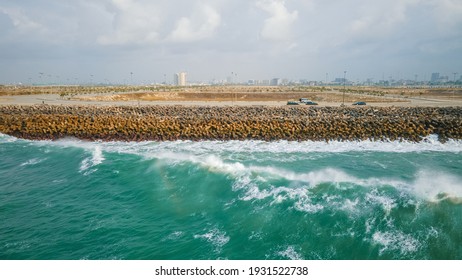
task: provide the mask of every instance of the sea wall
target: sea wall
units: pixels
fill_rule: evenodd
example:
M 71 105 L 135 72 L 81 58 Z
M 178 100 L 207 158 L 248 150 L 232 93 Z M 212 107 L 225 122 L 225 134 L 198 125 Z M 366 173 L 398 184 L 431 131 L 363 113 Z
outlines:
M 331 107 L 285 106 L 278 107 L 260 106 L 240 106 L 218 107 L 196 106 L 109 106 L 105 107 L 85 106 L 62 106 L 38 105 L 36 106 L 0 106 L 0 132 L 6 134 L 27 139 L 58 139 L 66 137 L 75 137 L 80 139 L 93 140 L 143 141 L 148 140 L 160 141 L 175 140 L 241 140 L 250 139 L 270 141 L 279 140 L 301 141 L 306 140 L 326 141 L 333 140 L 400 140 L 421 141 L 422 138 L 431 134 L 438 134 L 441 141 L 449 139 L 462 139 L 462 107 L 440 108 L 414 107 L 409 108 L 393 107 Z

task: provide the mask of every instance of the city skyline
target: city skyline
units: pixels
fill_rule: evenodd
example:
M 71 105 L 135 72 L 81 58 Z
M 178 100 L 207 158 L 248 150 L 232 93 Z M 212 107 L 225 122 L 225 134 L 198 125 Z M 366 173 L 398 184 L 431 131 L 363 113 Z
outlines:
M 122 84 L 173 83 L 172 74 L 184 69 L 190 81 L 232 80 L 241 83 L 251 80 L 272 79 L 276 77 L 292 80 L 332 81 L 343 76 L 345 70 L 351 81 L 382 80 L 407 80 L 430 81 L 432 73 L 438 72 L 452 81 L 454 73 L 462 73 L 462 2 L 455 0 L 397 0 L 383 1 L 351 0 L 347 1 L 295 0 L 255 0 L 251 1 L 209 0 L 148 1 L 144 0 L 60 1 L 4 0 L 0 5 L 0 64 L 0 84 L 58 84 L 118 83 Z
M 133 72 L 127 73 L 127 77 L 122 80 L 117 80 L 101 79 L 92 74 L 85 79 L 63 77 L 40 72 L 35 79 L 30 77 L 23 82 L 9 83 L 12 85 L 128 85 L 174 85 L 178 86 L 201 85 L 224 85 L 229 84 L 274 86 L 295 84 L 310 85 L 328 85 L 343 84 L 344 79 L 347 84 L 352 85 L 447 85 L 462 84 L 462 74 L 455 72 L 450 75 L 447 73 L 434 72 L 420 76 L 416 74 L 411 77 L 396 76 L 383 74 L 380 78 L 371 77 L 365 79 L 361 79 L 354 77 L 329 76 L 329 73 L 325 73 L 325 79 L 317 80 L 308 78 L 292 79 L 285 77 L 268 77 L 261 79 L 257 79 L 239 80 L 237 73 L 232 73 L 226 77 L 203 80 L 188 80 L 189 73 L 183 72 L 173 73 L 171 80 L 166 77 L 171 75 L 164 74 L 160 79 L 140 80 L 135 80 Z

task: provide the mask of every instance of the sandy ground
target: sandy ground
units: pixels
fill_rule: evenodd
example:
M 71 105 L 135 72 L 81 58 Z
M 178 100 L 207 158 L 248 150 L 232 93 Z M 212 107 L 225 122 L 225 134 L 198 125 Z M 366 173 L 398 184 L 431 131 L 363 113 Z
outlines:
M 180 100 L 158 101 L 139 101 L 135 100 L 125 101 L 89 101 L 74 99 L 64 99 L 57 94 L 38 94 L 36 95 L 27 95 L 5 96 L 0 97 L 0 106 L 5 105 L 35 105 L 39 104 L 60 105 L 88 105 L 99 106 L 128 105 L 132 106 L 143 105 L 173 105 L 196 106 L 258 106 L 262 105 L 267 106 L 287 106 L 285 101 L 190 101 Z M 428 107 L 439 107 L 462 106 L 462 100 L 450 97 L 434 98 L 402 98 L 400 102 L 396 102 L 396 95 L 394 99 L 389 101 L 384 97 L 383 102 L 369 102 L 367 106 L 374 106 L 385 107 L 389 106 L 404 107 L 413 107 L 417 106 Z M 342 102 L 324 102 L 320 101 L 318 106 L 340 106 Z M 346 103 L 349 107 L 352 103 Z

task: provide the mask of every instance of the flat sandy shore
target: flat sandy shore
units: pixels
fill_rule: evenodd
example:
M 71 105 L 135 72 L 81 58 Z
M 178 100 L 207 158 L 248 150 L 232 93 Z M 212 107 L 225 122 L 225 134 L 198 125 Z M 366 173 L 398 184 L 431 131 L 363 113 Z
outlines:
M 287 101 L 205 101 L 179 100 L 145 101 L 141 100 L 117 101 L 88 101 L 75 98 L 69 99 L 60 97 L 58 94 L 36 94 L 34 95 L 26 95 L 0 96 L 0 106 L 5 105 L 36 105 L 40 104 L 57 105 L 64 105 L 68 106 L 73 105 L 111 106 L 125 106 L 148 105 L 173 105 L 196 106 L 282 106 L 286 106 Z M 396 96 L 392 99 L 388 100 L 384 97 L 382 102 L 367 102 L 368 106 L 387 107 L 393 106 L 398 107 L 447 107 L 462 106 L 462 99 L 452 99 L 451 97 L 441 98 L 402 98 L 398 103 Z M 342 102 L 328 102 L 318 101 L 319 106 L 329 106 L 334 107 L 341 106 Z M 352 105 L 350 104 L 345 102 L 345 105 Z

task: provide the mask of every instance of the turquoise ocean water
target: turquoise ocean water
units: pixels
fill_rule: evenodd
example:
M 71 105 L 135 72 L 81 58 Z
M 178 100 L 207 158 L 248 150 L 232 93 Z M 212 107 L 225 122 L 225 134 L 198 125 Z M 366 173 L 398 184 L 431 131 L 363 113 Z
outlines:
M 259 141 L 149 142 L 135 143 L 113 142 L 87 142 L 71 139 L 56 141 L 26 141 L 0 134 L 0 259 L 285 259 L 462 259 L 462 141 L 452 141 L 442 144 L 433 136 L 420 143 L 396 142 L 263 142 Z

